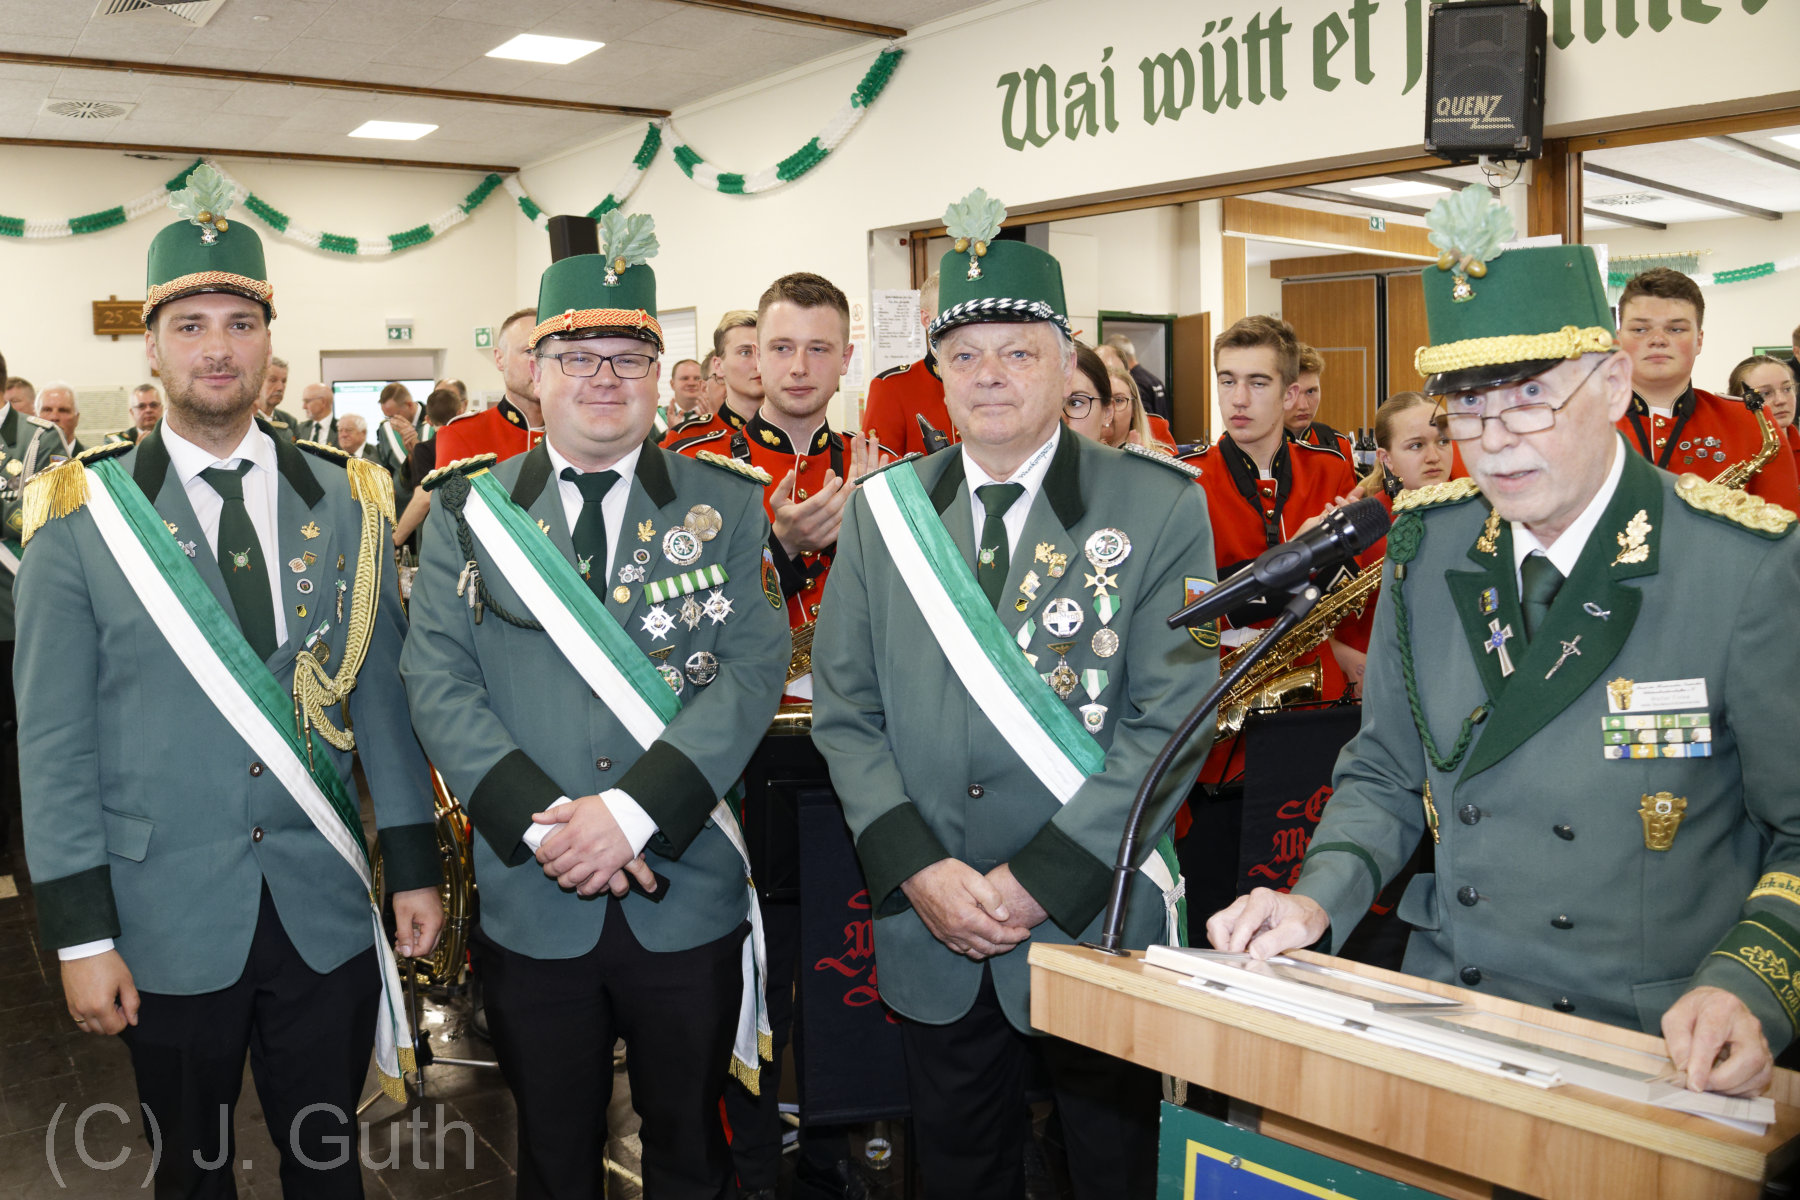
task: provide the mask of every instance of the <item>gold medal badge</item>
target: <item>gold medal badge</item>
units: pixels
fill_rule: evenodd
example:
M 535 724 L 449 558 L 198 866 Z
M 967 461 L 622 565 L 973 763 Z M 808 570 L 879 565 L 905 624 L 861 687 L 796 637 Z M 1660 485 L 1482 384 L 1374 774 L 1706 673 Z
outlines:
M 1646 850 L 1667 852 L 1671 847 L 1688 805 L 1688 799 L 1664 791 L 1642 796 L 1639 813 L 1643 825 Z

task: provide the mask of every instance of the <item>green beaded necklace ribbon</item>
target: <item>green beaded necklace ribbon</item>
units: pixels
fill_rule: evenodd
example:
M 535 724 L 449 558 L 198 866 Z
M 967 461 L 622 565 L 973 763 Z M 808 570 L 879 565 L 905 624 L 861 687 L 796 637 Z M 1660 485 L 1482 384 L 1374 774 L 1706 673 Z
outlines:
M 1428 758 L 1435 769 L 1446 774 L 1457 771 L 1472 744 L 1475 728 L 1484 721 L 1489 711 L 1486 702 L 1463 720 L 1459 735 L 1449 757 L 1441 755 L 1424 715 L 1418 691 L 1410 632 L 1410 619 L 1405 596 L 1406 566 L 1416 557 L 1424 535 L 1424 525 L 1421 513 L 1410 511 L 1397 515 L 1389 531 L 1386 551 L 1388 559 L 1394 566 L 1392 598 L 1396 615 L 1396 628 L 1404 681 L 1411 715 Z

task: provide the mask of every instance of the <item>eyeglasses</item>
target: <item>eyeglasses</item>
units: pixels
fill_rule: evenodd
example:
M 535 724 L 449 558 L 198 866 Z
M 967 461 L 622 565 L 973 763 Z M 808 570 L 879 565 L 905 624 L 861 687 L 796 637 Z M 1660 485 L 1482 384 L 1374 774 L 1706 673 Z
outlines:
M 611 362 L 614 375 L 620 379 L 639 379 L 647 376 L 656 356 L 638 353 L 626 353 L 607 356 L 581 351 L 572 351 L 559 354 L 540 354 L 538 358 L 557 360 L 564 376 L 579 378 L 589 378 L 597 375 L 602 365 Z
M 1540 432 L 1553 427 L 1557 413 L 1563 409 L 1608 360 L 1602 358 L 1560 402 L 1552 403 L 1554 394 L 1541 378 L 1533 378 L 1511 387 L 1491 390 L 1483 394 L 1468 392 L 1438 397 L 1439 411 L 1445 433 L 1453 441 L 1470 441 L 1481 437 L 1486 422 L 1497 419 L 1508 432 L 1518 435 Z M 1466 411 L 1457 411 L 1450 406 L 1459 403 L 1470 403 L 1478 407 Z
M 1111 407 L 1115 402 L 1110 396 L 1103 398 L 1084 393 L 1070 393 L 1064 400 L 1063 411 L 1067 416 L 1077 419 L 1084 418 L 1097 404 L 1103 408 Z

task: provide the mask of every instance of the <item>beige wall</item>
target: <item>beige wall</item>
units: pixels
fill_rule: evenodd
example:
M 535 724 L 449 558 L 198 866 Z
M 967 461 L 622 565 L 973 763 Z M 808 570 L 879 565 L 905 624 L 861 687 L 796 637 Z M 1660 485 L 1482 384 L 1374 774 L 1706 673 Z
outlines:
M 385 319 L 410 316 L 414 323 L 413 349 L 442 349 L 445 369 L 477 390 L 499 388 L 490 353 L 473 348 L 474 327 L 495 324 L 517 304 L 517 210 L 502 193 L 435 244 L 380 260 L 344 258 L 288 243 L 251 219 L 264 243 L 277 315 L 272 327 L 274 351 L 293 365 L 287 402 L 296 413 L 300 388 L 317 377 L 321 350 L 386 349 Z M 142 299 L 145 294 L 145 258 L 149 241 L 175 214 L 164 211 L 94 235 L 43 241 L 0 239 L 0 345 L 10 372 L 40 383 L 60 376 L 82 391 L 127 388 L 149 377 L 141 338 L 94 336 L 90 301 L 112 297 Z M 411 227 L 453 206 L 479 181 L 480 175 L 433 171 L 231 161 L 224 165 L 236 178 L 295 219 L 335 232 L 369 237 Z M 108 151 L 0 148 L 0 213 L 35 218 L 71 216 L 135 198 L 165 182 L 190 161 L 141 161 Z M 84 411 L 82 428 L 98 430 L 103 410 Z

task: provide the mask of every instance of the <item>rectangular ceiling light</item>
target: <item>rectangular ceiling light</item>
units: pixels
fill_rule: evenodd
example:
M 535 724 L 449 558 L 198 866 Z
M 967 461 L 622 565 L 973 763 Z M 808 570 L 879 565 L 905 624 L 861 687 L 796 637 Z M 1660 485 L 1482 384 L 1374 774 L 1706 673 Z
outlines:
M 1779 142 L 1791 147 L 1800 148 L 1800 134 L 1787 134 L 1785 135 L 1772 135 L 1772 140 Z
M 1450 191 L 1449 187 L 1423 182 L 1402 181 L 1393 183 L 1356 187 L 1350 189 L 1357 193 L 1384 199 L 1398 199 L 1443 194 Z
M 395 140 L 416 140 L 436 130 L 438 126 L 434 124 L 429 124 L 373 120 L 369 120 L 348 134 L 352 137 Z
M 485 56 L 556 65 L 566 65 L 603 47 L 603 42 L 530 34 L 521 34 L 487 52 Z

